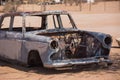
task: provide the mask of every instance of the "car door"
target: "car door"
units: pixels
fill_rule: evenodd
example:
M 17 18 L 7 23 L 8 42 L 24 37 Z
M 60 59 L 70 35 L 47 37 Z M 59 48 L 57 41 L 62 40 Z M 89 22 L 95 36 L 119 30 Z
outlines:
M 10 30 L 10 26 L 11 25 L 12 27 L 13 25 L 10 24 L 12 24 L 13 24 L 14 21 L 11 21 L 13 17 L 6 17 L 3 19 L 2 26 L 0 32 L 0 56 L 6 58 L 16 60 L 18 60 L 21 53 L 21 49 L 22 37 L 22 32 L 18 32 L 16 31 Z

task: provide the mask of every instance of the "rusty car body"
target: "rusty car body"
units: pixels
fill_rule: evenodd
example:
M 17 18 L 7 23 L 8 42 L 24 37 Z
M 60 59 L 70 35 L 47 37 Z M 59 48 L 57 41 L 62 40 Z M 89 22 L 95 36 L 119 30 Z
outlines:
M 108 34 L 106 34 L 98 32 L 93 32 L 81 30 L 77 29 L 77 28 L 71 16 L 68 12 L 64 11 L 45 11 L 43 12 L 22 12 L 8 13 L 1 15 L 0 20 L 0 59 L 2 59 L 20 62 L 20 63 L 28 65 L 42 65 L 47 68 L 53 68 L 70 66 L 77 65 L 84 65 L 88 64 L 104 62 L 108 64 L 112 62 L 109 58 L 109 55 L 112 41 L 112 37 Z

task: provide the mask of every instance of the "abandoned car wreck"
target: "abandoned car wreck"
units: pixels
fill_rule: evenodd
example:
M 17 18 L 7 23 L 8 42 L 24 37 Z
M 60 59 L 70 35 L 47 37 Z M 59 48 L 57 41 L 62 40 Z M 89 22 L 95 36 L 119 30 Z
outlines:
M 99 32 L 95 32 L 85 31 L 77 29 L 77 28 L 70 14 L 65 11 L 45 11 L 43 12 L 24 12 L 8 13 L 1 15 L 0 20 L 0 54 L 1 58 L 5 59 L 9 59 L 15 61 L 28 65 L 42 65 L 47 68 L 53 68 L 70 66 L 77 65 L 82 65 L 96 63 L 104 62 L 110 65 L 111 61 L 109 58 L 109 55 L 112 42 L 112 37 L 108 34 L 101 33 Z

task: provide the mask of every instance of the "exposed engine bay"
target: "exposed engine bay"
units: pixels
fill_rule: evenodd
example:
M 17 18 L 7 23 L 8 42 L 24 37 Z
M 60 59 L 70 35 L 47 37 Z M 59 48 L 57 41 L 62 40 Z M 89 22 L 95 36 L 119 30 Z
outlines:
M 51 57 L 53 60 L 60 59 L 71 59 L 80 58 L 84 58 L 96 56 L 102 55 L 100 54 L 105 51 L 102 50 L 101 44 L 97 39 L 90 35 L 86 33 L 74 32 L 68 32 L 70 33 L 66 32 L 68 33 L 63 32 L 65 33 L 60 33 L 56 34 L 58 33 L 47 34 L 43 34 L 41 35 L 49 36 L 54 39 L 56 39 L 52 41 L 50 45 L 52 49 L 56 49 L 59 48 L 59 51 L 53 54 Z

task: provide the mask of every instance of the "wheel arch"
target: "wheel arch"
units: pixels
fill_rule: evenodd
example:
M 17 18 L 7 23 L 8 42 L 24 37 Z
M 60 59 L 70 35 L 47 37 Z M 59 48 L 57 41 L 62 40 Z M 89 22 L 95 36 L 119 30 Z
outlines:
M 38 50 L 31 50 L 28 52 L 27 63 L 29 65 L 31 65 L 29 60 L 30 60 L 31 57 L 35 56 L 36 58 L 40 58 L 36 60 L 38 60 L 38 65 L 43 66 L 43 61 L 42 63 L 41 57 Z M 35 66 L 36 66 L 36 65 L 35 64 Z

